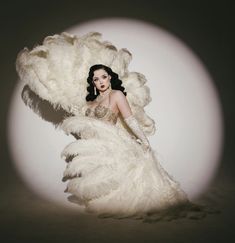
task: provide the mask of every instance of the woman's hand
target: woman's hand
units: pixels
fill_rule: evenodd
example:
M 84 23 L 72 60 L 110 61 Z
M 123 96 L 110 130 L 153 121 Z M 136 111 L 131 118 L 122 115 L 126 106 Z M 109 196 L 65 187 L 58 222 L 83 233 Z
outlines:
M 128 117 L 124 119 L 124 120 L 129 127 L 136 136 L 137 138 L 136 142 L 140 143 L 144 151 L 148 151 L 150 149 L 150 145 L 148 140 L 141 128 L 140 128 L 138 123 L 134 115 L 132 115 Z M 141 141 L 138 141 L 139 140 Z
M 151 151 L 151 146 L 150 145 L 142 144 L 142 147 L 145 152 L 147 152 Z
M 141 146 L 145 152 L 152 150 L 151 149 L 151 147 L 148 141 L 149 140 L 145 140 L 145 142 L 141 141 L 143 140 L 137 139 L 136 140 Z

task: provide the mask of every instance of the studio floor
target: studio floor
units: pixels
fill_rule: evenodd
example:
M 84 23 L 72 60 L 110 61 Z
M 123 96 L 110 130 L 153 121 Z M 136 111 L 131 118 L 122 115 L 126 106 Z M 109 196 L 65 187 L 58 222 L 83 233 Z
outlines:
M 145 223 L 139 220 L 127 219 L 112 219 L 108 218 L 102 219 L 90 214 L 82 214 L 72 211 L 68 211 L 51 203 L 45 201 L 39 198 L 30 191 L 17 177 L 4 187 L 1 198 L 1 238 L 6 242 L 66 242 L 66 243 L 73 242 L 175 242 L 186 243 L 198 242 L 202 243 L 215 242 L 232 242 L 231 239 L 235 239 L 234 235 L 233 225 L 235 194 L 234 182 L 224 175 L 221 171 L 208 190 L 199 200 L 200 201 L 214 206 L 221 211 L 217 214 L 209 214 L 204 218 L 196 220 L 186 218 L 169 221 L 159 221 L 152 223 Z

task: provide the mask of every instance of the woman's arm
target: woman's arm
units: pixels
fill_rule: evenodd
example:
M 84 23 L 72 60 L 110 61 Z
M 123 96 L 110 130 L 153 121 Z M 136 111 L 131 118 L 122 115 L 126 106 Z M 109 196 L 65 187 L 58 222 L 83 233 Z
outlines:
M 130 116 L 133 115 L 129 104 L 127 100 L 125 95 L 122 92 L 122 91 L 117 90 L 115 93 L 115 100 L 118 108 L 123 118 L 125 119 Z
M 144 133 L 139 126 L 139 125 L 136 119 L 132 113 L 130 106 L 127 100 L 125 95 L 120 91 L 116 92 L 116 100 L 118 108 L 125 121 L 127 124 L 138 138 L 142 141 L 142 145 L 144 149 L 145 150 L 146 150 L 150 149 L 150 145 L 148 140 Z

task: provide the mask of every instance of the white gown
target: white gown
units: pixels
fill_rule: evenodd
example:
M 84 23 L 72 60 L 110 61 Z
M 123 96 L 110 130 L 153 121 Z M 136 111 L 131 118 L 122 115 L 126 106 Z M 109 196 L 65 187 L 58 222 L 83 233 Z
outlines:
M 17 71 L 21 80 L 26 83 L 22 96 L 26 104 L 45 119 L 44 114 L 40 107 L 40 102 L 48 101 L 55 110 L 59 108 L 65 111 L 66 116 L 61 118 L 61 122 L 53 122 L 68 134 L 72 134 L 77 138 L 63 150 L 62 155 L 67 163 L 63 180 L 68 181 L 66 192 L 71 194 L 69 200 L 84 206 L 85 211 L 104 217 L 124 218 L 129 217 L 146 221 L 153 221 L 161 219 L 171 219 L 181 217 L 200 218 L 206 215 L 207 211 L 206 207 L 193 204 L 189 201 L 185 192 L 180 188 L 180 184 L 163 169 L 152 150 L 145 152 L 128 130 L 120 116 L 116 117 L 109 107 L 99 106 L 93 110 L 88 107 L 85 101 L 87 83 L 86 80 L 90 66 L 97 63 L 102 63 L 112 68 L 123 82 L 132 111 L 146 135 L 154 134 L 155 130 L 155 122 L 145 114 L 144 107 L 151 99 L 144 75 L 134 72 L 129 72 L 127 67 L 132 55 L 125 49 L 118 50 L 108 42 L 100 42 L 100 33 L 92 32 L 82 37 L 77 37 L 67 33 L 46 37 L 43 44 L 30 51 L 26 48 L 18 54 L 16 65 Z M 76 105 L 77 113 L 73 116 L 69 116 L 71 109 Z

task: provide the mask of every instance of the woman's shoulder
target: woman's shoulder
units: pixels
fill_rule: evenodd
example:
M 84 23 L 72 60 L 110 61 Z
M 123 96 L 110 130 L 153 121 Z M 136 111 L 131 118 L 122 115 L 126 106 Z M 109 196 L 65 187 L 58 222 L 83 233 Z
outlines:
M 95 102 L 91 101 L 86 101 L 86 105 L 89 106 L 90 106 Z
M 123 93 L 121 92 L 123 91 L 119 90 L 112 89 L 112 93 L 114 94 Z
M 93 101 L 86 101 L 87 106 L 88 105 L 90 105 L 95 102 Z
M 112 90 L 112 93 L 113 97 L 120 98 L 124 97 L 122 98 L 126 97 L 125 96 L 121 90 Z
M 86 101 L 86 104 L 88 108 L 92 108 L 98 103 L 95 101 Z

